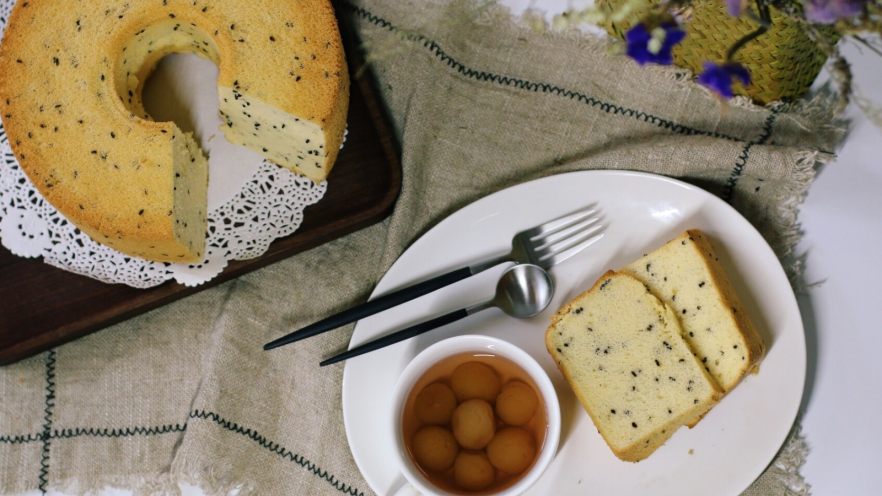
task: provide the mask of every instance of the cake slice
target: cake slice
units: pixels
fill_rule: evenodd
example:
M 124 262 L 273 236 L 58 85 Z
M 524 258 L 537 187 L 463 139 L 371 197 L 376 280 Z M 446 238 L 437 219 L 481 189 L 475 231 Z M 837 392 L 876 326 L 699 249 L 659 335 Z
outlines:
M 717 402 L 722 392 L 682 339 L 680 325 L 674 312 L 651 293 L 639 280 L 626 274 L 610 271 L 603 275 L 590 290 L 578 296 L 558 311 L 546 333 L 545 339 L 548 350 L 608 445 L 621 460 L 640 461 L 662 445 L 680 426 L 695 422 Z
M 749 371 L 755 370 L 764 353 L 763 342 L 737 298 L 708 239 L 699 230 L 688 230 L 656 250 L 622 269 L 621 272 L 632 275 L 648 286 L 653 293 L 672 308 L 680 319 L 684 339 L 724 391 L 731 391 Z

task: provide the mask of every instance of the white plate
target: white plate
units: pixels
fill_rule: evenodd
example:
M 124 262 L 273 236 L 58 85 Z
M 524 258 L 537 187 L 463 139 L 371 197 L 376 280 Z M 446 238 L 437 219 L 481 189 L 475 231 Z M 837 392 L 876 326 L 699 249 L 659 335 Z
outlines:
M 597 201 L 602 209 L 607 226 L 605 237 L 579 255 L 552 269 L 558 290 L 548 310 L 531 320 L 515 320 L 496 310 L 486 311 L 431 333 L 348 361 L 345 367 L 342 392 L 345 427 L 354 459 L 372 489 L 384 496 L 403 480 L 392 463 L 391 396 L 396 379 L 409 360 L 428 345 L 449 336 L 467 333 L 484 333 L 511 341 L 535 357 L 550 375 L 560 398 L 563 425 L 559 452 L 552 464 L 528 494 L 657 495 L 737 495 L 761 474 L 785 440 L 797 413 L 805 378 L 805 342 L 800 314 L 790 284 L 776 256 L 756 230 L 730 206 L 697 187 L 660 176 L 632 172 L 586 171 L 549 177 L 512 187 L 484 198 L 456 212 L 426 233 L 402 254 L 375 288 L 375 296 L 509 248 L 511 237 L 518 231 Z M 543 333 L 554 310 L 592 284 L 606 269 L 620 267 L 689 228 L 700 228 L 714 240 L 745 306 L 766 340 L 768 351 L 757 375 L 749 376 L 693 429 L 683 428 L 649 458 L 636 464 L 615 459 L 572 393 L 544 348 Z M 491 296 L 500 267 L 397 308 L 365 319 L 357 324 L 350 345 L 354 346 L 394 329 Z

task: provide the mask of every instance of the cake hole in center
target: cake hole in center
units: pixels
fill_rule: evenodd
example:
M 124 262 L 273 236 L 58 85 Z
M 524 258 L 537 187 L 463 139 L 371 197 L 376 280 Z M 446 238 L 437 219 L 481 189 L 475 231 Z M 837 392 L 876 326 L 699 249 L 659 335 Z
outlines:
M 243 185 L 249 181 L 263 162 L 263 157 L 247 148 L 230 143 L 223 135 L 222 129 L 226 127 L 220 117 L 217 86 L 218 68 L 211 60 L 187 52 L 169 54 L 162 58 L 144 84 L 141 96 L 144 108 L 154 121 L 173 121 L 183 132 L 192 132 L 196 141 L 209 160 L 208 208 L 212 209 L 223 204 L 239 193 Z
M 142 97 L 145 110 L 156 121 L 173 121 L 183 132 L 191 132 L 204 151 L 208 149 L 208 140 L 217 133 L 221 122 L 218 111 L 217 82 L 218 69 L 213 62 L 191 53 L 174 53 L 166 56 L 160 61 L 144 85 Z

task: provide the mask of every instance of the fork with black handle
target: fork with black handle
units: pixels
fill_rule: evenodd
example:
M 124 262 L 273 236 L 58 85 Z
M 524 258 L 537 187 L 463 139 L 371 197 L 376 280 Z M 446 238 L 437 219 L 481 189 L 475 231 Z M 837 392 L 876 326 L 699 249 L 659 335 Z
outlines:
M 585 249 L 603 236 L 603 227 L 597 206 L 594 204 L 520 232 L 513 237 L 511 252 L 475 264 L 457 269 L 379 297 L 331 316 L 265 344 L 263 350 L 269 350 L 307 338 L 364 318 L 424 295 L 505 262 L 526 263 L 537 265 L 547 270 L 552 266 L 560 263 Z

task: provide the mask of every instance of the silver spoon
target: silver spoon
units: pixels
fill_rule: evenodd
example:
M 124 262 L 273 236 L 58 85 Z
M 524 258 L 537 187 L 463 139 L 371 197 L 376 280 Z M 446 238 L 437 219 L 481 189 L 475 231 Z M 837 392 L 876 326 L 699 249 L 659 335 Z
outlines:
M 382 337 L 361 345 L 322 361 L 321 366 L 328 365 L 376 350 L 429 331 L 491 307 L 497 307 L 510 316 L 518 318 L 527 318 L 537 315 L 547 307 L 553 297 L 554 285 L 548 273 L 539 266 L 530 264 L 519 264 L 511 267 L 504 272 L 497 283 L 495 295 L 491 300 L 469 307 L 457 310 Z

